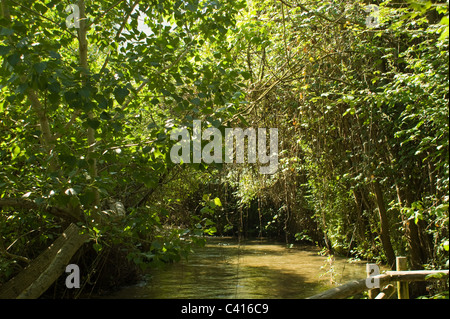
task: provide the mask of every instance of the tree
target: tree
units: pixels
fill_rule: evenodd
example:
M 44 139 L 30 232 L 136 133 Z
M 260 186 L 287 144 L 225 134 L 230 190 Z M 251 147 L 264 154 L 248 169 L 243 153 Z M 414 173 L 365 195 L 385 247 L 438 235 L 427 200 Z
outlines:
M 179 240 L 185 230 L 173 229 L 164 234 L 161 218 L 167 218 L 165 211 L 152 205 L 152 194 L 175 178 L 180 166 L 170 161 L 169 152 L 173 142 L 168 138 L 172 129 L 192 123 L 192 118 L 201 118 L 218 127 L 233 111 L 233 105 L 239 102 L 235 97 L 240 84 L 235 81 L 241 71 L 233 65 L 231 57 L 222 45 L 227 33 L 233 31 L 234 17 L 242 5 L 239 1 L 95 1 L 81 0 L 76 3 L 78 11 L 67 11 L 64 2 L 35 0 L 25 4 L 14 1 L 2 1 L 2 18 L 0 22 L 0 53 L 2 61 L 0 83 L 2 123 L 0 127 L 1 147 L 0 207 L 7 212 L 2 218 L 1 237 L 8 245 L 23 234 L 15 232 L 11 216 L 17 213 L 19 220 L 29 208 L 35 216 L 28 219 L 28 231 L 40 223 L 53 230 L 68 222 L 76 222 L 89 230 L 97 252 L 116 243 L 135 245 L 133 255 L 146 254 L 137 262 L 175 258 L 182 249 L 175 245 L 168 250 L 175 237 Z M 111 218 L 110 202 L 124 203 L 127 216 Z M 79 12 L 79 26 L 65 22 L 72 16 L 76 20 Z M 51 240 L 49 233 L 42 229 L 44 239 Z M 201 225 L 209 232 L 211 225 Z M 142 246 L 153 252 L 140 251 Z M 196 169 L 207 167 L 201 163 Z M 148 240 L 150 245 L 140 245 Z

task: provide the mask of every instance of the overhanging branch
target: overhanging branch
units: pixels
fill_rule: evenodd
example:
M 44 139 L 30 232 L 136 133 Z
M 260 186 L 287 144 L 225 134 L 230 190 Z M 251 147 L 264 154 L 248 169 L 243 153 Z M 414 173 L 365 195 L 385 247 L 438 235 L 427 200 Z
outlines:
M 49 206 L 45 204 L 38 204 L 29 199 L 21 198 L 4 198 L 0 200 L 0 208 L 5 208 L 10 207 L 18 209 L 22 209 L 35 210 L 42 211 L 50 214 L 56 217 L 62 218 L 66 220 L 75 222 L 83 220 L 81 215 L 71 211 L 59 207 Z

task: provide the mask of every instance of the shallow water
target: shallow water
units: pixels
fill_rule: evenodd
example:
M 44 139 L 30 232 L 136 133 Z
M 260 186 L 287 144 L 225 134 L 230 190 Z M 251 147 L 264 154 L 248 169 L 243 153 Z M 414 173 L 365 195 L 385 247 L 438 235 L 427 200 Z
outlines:
M 335 283 L 344 283 L 349 280 L 365 278 L 365 262 L 349 263 L 347 258 L 335 258 L 331 260 L 318 254 L 319 250 L 315 247 L 305 246 L 295 246 L 288 249 L 285 244 L 267 240 L 247 240 L 239 244 L 236 239 L 226 238 L 210 238 L 204 248 L 197 248 L 188 260 L 169 265 L 162 269 L 151 270 L 146 279 L 136 285 L 126 287 L 108 297 L 114 298 L 157 299 L 174 298 L 210 298 L 267 299 L 278 298 L 282 299 L 305 298 L 330 288 L 334 287 Z

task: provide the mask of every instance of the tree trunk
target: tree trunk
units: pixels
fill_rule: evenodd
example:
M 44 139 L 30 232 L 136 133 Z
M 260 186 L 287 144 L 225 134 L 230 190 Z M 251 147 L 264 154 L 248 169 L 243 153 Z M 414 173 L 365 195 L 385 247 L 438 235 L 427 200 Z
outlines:
M 70 224 L 64 232 L 55 240 L 53 244 L 37 257 L 21 272 L 0 288 L 0 299 L 27 298 L 37 298 L 43 294 L 50 286 L 62 273 L 72 257 L 88 238 L 88 234 L 80 234 L 80 228 L 74 224 Z
M 40 128 L 42 133 L 42 142 L 45 147 L 47 152 L 49 156 L 52 156 L 52 159 L 50 161 L 50 165 L 51 171 L 57 171 L 57 165 L 54 156 L 53 152 L 54 144 L 54 138 L 51 132 L 50 126 L 46 112 L 39 99 L 36 92 L 30 88 L 27 90 L 27 94 L 33 108 L 38 117 L 39 123 Z
M 406 226 L 406 236 L 409 244 L 410 260 L 411 266 L 413 270 L 418 270 L 423 269 L 423 265 L 426 261 L 426 257 L 424 252 L 421 246 L 418 227 L 415 222 L 413 217 L 407 221 Z
M 79 18 L 80 20 L 78 32 L 79 52 L 79 58 L 80 66 L 82 69 L 82 80 L 83 86 L 87 84 L 89 74 L 88 53 L 87 28 L 88 24 L 85 12 L 85 0 L 78 0 L 79 14 L 80 14 Z M 89 173 L 90 177 L 94 180 L 98 174 L 97 163 L 96 157 L 92 155 L 95 153 L 95 143 L 96 145 L 95 131 L 92 127 L 88 127 L 87 131 L 88 153 L 86 158 L 88 162 L 89 168 Z M 95 188 L 93 188 L 94 198 L 94 209 L 97 213 L 100 206 L 100 198 L 98 190 Z M 94 114 L 92 110 L 87 112 L 88 117 L 91 121 L 94 117 Z
M 395 268 L 396 259 L 394 251 L 391 242 L 389 230 L 389 222 L 387 216 L 386 208 L 385 207 L 384 200 L 381 188 L 377 180 L 374 180 L 373 183 L 379 215 L 381 228 L 380 229 L 380 236 L 389 266 L 393 269 Z
M 354 197 L 357 214 L 357 219 L 358 239 L 360 240 L 364 240 L 365 238 L 365 229 L 366 227 L 363 216 L 363 205 L 361 197 L 361 194 L 354 189 L 352 191 Z
M 49 164 L 51 172 L 55 172 L 58 169 L 55 154 L 53 154 L 54 144 L 54 137 L 51 131 L 50 126 L 46 112 L 45 108 L 40 101 L 37 92 L 31 88 L 26 89 L 26 95 L 30 101 L 32 108 L 36 114 L 38 119 L 40 129 L 42 133 L 41 143 L 44 147 L 46 152 L 50 158 Z M 11 18 L 9 9 L 8 4 L 6 0 L 1 0 L 1 16 L 7 23 L 9 26 L 11 23 Z M 26 75 L 21 75 L 20 78 L 23 84 L 25 83 L 27 78 Z
M 417 225 L 414 218 L 409 218 L 406 223 L 406 237 L 408 241 L 409 249 L 409 261 L 413 270 L 420 270 L 424 268 L 423 265 L 427 263 L 430 257 L 429 242 L 427 237 L 426 237 L 423 224 L 424 224 L 424 220 L 418 220 Z M 426 282 L 419 282 L 417 283 L 412 283 L 410 286 L 412 296 L 418 296 L 426 294 Z
M 6 0 L 2 0 L 1 3 L 1 9 L 2 17 L 8 21 L 9 23 L 11 20 L 11 18 L 8 6 L 7 5 Z

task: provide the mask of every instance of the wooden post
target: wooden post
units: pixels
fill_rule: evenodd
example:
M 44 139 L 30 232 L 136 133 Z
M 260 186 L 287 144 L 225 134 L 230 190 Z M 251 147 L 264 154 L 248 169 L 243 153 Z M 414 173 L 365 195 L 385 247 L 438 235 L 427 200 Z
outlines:
M 409 299 L 409 289 L 408 282 L 399 281 L 398 283 L 397 281 L 397 287 L 398 299 Z M 396 270 L 399 271 L 403 271 L 407 270 L 407 261 L 406 257 L 396 257 Z

